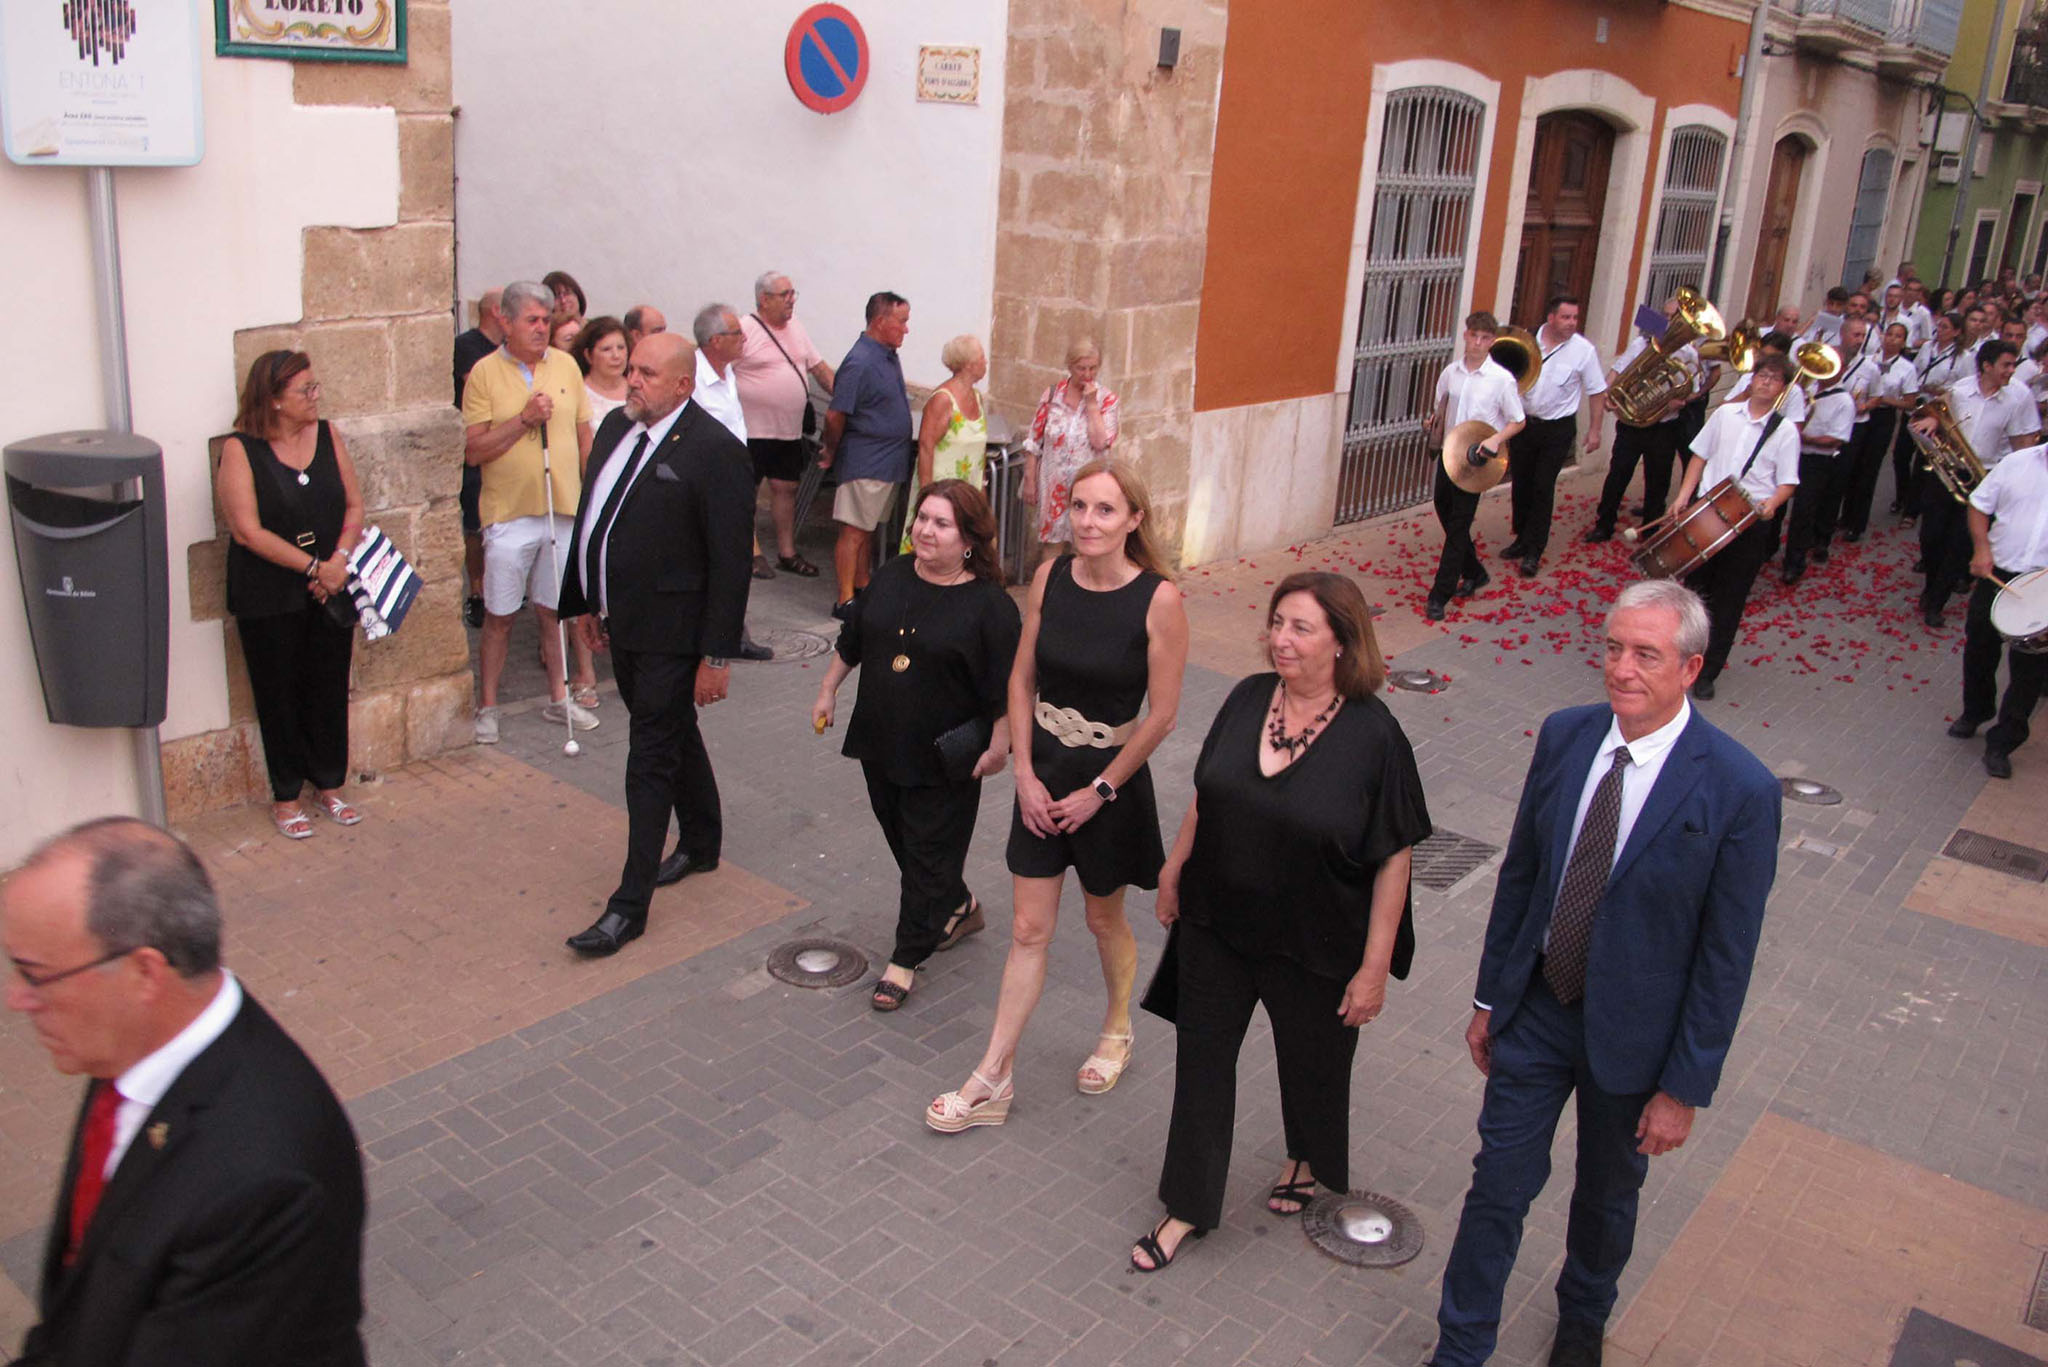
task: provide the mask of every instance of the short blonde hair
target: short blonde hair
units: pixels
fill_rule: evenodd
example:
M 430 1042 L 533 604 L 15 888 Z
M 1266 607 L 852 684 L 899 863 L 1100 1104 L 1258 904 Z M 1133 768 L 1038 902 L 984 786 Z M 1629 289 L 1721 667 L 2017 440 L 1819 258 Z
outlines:
M 971 334 L 962 334 L 952 338 L 943 345 L 940 352 L 940 361 L 951 372 L 957 373 L 966 367 L 977 354 L 985 354 L 985 349 L 979 339 Z
M 1099 363 L 1102 359 L 1101 349 L 1092 337 L 1082 336 L 1074 339 L 1066 349 L 1065 364 L 1069 366 L 1086 357 L 1094 357 Z

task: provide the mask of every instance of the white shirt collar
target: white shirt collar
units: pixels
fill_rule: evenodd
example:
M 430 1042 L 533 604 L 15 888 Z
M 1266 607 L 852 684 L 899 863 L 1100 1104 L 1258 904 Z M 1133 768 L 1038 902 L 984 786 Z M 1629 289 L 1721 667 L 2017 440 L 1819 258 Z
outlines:
M 701 387 L 707 385 L 726 385 L 732 383 L 732 367 L 723 374 L 717 371 L 705 356 L 700 348 L 696 354 L 696 384 Z
M 1657 729 L 1633 741 L 1625 742 L 1620 729 L 1618 717 L 1611 719 L 1609 729 L 1596 755 L 1596 761 L 1610 761 L 1614 750 L 1626 743 L 1632 766 L 1646 766 L 1662 756 L 1672 747 L 1689 722 L 1692 714 L 1689 700 L 1681 698 L 1681 707 L 1673 719 Z
M 115 1087 L 124 1101 L 135 1103 L 147 1110 L 155 1108 L 185 1069 L 224 1032 L 242 1006 L 244 993 L 234 975 L 223 967 L 222 982 L 213 999 L 189 1024 L 168 1042 L 126 1070 L 116 1080 Z
M 623 435 L 621 441 L 630 455 L 636 433 L 644 431 L 648 436 L 650 450 L 657 448 L 669 433 L 682 413 L 685 404 L 679 403 L 674 409 L 651 425 L 637 423 Z

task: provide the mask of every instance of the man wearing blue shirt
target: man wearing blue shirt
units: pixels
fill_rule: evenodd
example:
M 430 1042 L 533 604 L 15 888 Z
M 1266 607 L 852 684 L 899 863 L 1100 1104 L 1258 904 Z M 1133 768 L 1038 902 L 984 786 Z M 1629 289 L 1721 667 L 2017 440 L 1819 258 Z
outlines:
M 834 554 L 838 590 L 833 615 L 843 619 L 854 595 L 868 583 L 871 536 L 891 514 L 898 486 L 908 479 L 913 445 L 910 408 L 898 352 L 908 332 L 909 302 L 891 291 L 872 294 L 866 305 L 866 328 L 846 356 L 838 372 L 821 439 L 820 468 L 837 468 L 838 484 L 833 513 L 841 525 Z

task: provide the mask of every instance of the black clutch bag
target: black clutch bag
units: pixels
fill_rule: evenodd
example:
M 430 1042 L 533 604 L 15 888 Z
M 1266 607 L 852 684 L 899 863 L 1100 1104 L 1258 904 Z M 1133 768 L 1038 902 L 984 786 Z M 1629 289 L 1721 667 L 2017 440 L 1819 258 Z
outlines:
M 933 742 L 943 774 L 951 782 L 963 782 L 971 778 L 974 766 L 988 747 L 990 738 L 989 725 L 984 719 L 977 717 L 962 723 L 938 735 Z
M 1177 919 L 1169 929 L 1162 955 L 1153 976 L 1140 1001 L 1140 1008 L 1169 1022 L 1177 1022 L 1179 981 L 1178 944 L 1179 923 Z

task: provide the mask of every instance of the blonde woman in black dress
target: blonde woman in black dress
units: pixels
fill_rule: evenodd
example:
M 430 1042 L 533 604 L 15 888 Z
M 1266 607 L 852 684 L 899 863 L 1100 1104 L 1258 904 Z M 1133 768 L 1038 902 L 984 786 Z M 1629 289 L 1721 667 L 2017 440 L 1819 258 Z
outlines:
M 1012 1068 L 1019 1039 L 1041 993 L 1066 869 L 1073 868 L 1084 892 L 1087 924 L 1097 941 L 1108 1001 L 1100 1036 L 1075 1077 L 1079 1091 L 1097 1095 L 1113 1088 L 1132 1058 L 1131 997 L 1137 950 L 1123 907 L 1125 887 L 1155 888 L 1164 854 L 1147 760 L 1174 725 L 1187 655 L 1188 629 L 1182 602 L 1150 537 L 1148 494 L 1134 473 L 1119 461 L 1095 461 L 1076 472 L 1070 508 L 1074 553 L 1040 566 L 1033 579 L 1009 689 L 1008 716 L 1014 747 L 1017 797 L 1006 858 L 1013 876 L 1013 928 L 991 1038 L 981 1063 L 961 1088 L 935 1098 L 924 1115 L 930 1128 L 949 1133 L 1006 1120 L 1013 1093 Z

